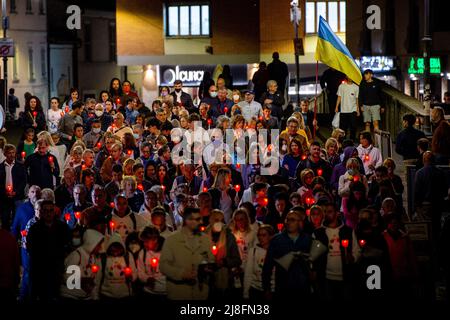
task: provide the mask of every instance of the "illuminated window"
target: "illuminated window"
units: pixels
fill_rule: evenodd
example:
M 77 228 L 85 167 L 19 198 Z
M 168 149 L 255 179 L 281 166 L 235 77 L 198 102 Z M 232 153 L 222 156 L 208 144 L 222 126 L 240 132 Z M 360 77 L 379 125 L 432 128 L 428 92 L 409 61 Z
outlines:
M 345 32 L 346 28 L 345 26 L 346 20 L 346 2 L 338 0 L 339 1 L 327 0 L 307 0 L 306 4 L 305 23 L 305 29 L 306 33 L 317 33 L 318 29 L 317 30 L 320 16 L 326 19 L 331 28 L 335 32 Z
M 209 4 L 198 3 L 198 4 L 181 5 L 171 4 L 166 6 L 165 26 L 166 37 L 201 37 L 210 36 L 209 8 Z

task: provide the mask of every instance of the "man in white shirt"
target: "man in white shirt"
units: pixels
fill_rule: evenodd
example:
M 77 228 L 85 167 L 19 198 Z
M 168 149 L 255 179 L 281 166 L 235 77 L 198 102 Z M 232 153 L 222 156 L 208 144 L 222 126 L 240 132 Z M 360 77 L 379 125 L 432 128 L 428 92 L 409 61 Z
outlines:
M 339 127 L 346 132 L 348 128 L 350 131 L 350 139 L 355 140 L 356 138 L 356 117 L 360 116 L 359 106 L 358 102 L 359 88 L 351 79 L 347 78 L 347 80 L 340 85 L 338 89 L 337 94 L 338 98 L 336 103 L 335 112 L 339 112 L 339 105 L 341 106 L 340 111 L 340 120 Z
M 247 122 L 249 122 L 252 118 L 253 117 L 259 118 L 259 116 L 262 116 L 262 108 L 261 104 L 255 101 L 254 100 L 255 95 L 253 91 L 249 90 L 245 92 L 245 97 L 244 101 L 239 102 L 238 105 L 241 111 L 242 116 L 244 117 Z
M 369 177 L 375 173 L 375 169 L 383 164 L 382 155 L 380 149 L 373 146 L 372 136 L 369 131 L 365 131 L 360 133 L 359 137 L 360 139 L 360 144 L 357 148 L 359 157 L 360 157 L 363 163 L 364 168 L 366 176 Z

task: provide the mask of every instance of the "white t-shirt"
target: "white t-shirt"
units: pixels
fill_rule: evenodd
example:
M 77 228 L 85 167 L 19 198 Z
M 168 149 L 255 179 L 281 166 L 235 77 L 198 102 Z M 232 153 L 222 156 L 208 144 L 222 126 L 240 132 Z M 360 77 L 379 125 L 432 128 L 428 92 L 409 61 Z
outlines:
M 328 238 L 329 243 L 328 244 L 328 248 L 329 248 L 327 261 L 326 272 L 326 278 L 330 280 L 343 281 L 343 273 L 341 253 L 340 247 L 340 243 L 339 232 L 340 228 L 326 228 L 326 234 Z
M 359 93 L 359 87 L 355 84 L 342 83 L 339 87 L 336 95 L 341 97 L 340 111 L 343 113 L 349 113 L 356 112 L 357 110 L 357 100 Z
M 62 119 L 63 113 L 62 115 L 62 110 L 58 109 L 57 111 L 52 111 L 54 110 L 50 109 L 49 108 L 47 116 L 47 120 L 48 128 L 50 133 L 54 133 L 58 131 L 58 127 L 61 117 Z

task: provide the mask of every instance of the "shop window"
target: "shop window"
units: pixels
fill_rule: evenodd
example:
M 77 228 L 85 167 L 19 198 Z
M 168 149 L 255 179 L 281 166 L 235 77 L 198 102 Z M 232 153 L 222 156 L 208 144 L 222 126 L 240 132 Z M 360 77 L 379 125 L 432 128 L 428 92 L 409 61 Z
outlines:
M 210 19 L 209 4 L 203 3 L 196 4 L 183 5 L 171 4 L 166 6 L 165 26 L 166 37 L 205 37 L 210 36 Z

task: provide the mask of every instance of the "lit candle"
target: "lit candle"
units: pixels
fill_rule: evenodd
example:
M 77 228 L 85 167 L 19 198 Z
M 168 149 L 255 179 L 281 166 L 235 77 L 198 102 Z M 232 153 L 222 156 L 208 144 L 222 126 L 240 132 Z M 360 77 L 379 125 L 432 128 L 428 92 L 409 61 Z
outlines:
M 358 175 L 354 175 L 356 176 L 353 176 L 353 180 L 354 182 L 358 182 L 359 180 L 360 179 Z
M 211 249 L 213 255 L 216 256 L 218 252 L 218 249 L 216 245 L 213 245 Z
M 99 267 L 97 265 L 93 264 L 92 266 L 91 264 L 91 271 L 94 275 L 95 274 L 99 271 Z
M 239 169 L 240 169 L 241 165 L 242 164 L 237 163 L 239 164 L 236 164 L 236 168 Z
M 317 171 L 317 175 L 320 176 L 322 176 L 323 172 L 323 169 L 319 168 Z
M 132 155 L 132 150 L 127 150 L 127 155 L 130 156 Z
M 49 156 L 48 159 L 49 164 L 53 164 L 54 163 L 54 159 L 53 156 Z
M 111 232 L 114 232 L 115 224 L 115 222 L 114 221 L 110 221 L 109 224 L 109 225 Z
M 263 121 L 263 117 L 261 116 L 259 116 L 259 121 Z
M 200 226 L 200 231 L 203 232 L 207 229 L 206 228 L 205 226 Z
M 137 188 L 141 191 L 145 190 L 144 189 L 143 185 L 142 184 L 138 184 Z
M 74 213 L 75 217 L 76 218 L 78 223 L 80 222 L 81 214 L 82 213 L 78 211 Z
M 268 145 L 267 150 L 268 148 L 268 152 L 271 152 L 272 150 L 272 145 Z
M 84 164 L 83 163 L 82 168 L 83 171 L 86 170 L 86 165 Z
M 26 156 L 26 152 L 24 151 L 22 151 L 21 154 L 22 160 L 24 160 Z
M 365 162 L 366 161 L 370 161 L 368 160 L 370 159 L 368 154 L 367 153 L 364 157 Z
M 9 184 L 8 186 L 7 184 L 6 191 L 8 194 L 12 193 L 13 189 L 12 185 Z
M 209 130 L 210 129 L 212 122 L 212 120 L 210 119 L 207 120 L 208 126 Z
M 263 202 L 264 200 L 264 205 L 267 206 L 269 202 L 268 198 L 264 198 Z
M 127 266 L 124 270 L 124 273 L 127 278 L 131 277 L 132 275 L 132 270 L 131 268 Z
M 166 188 L 165 184 L 164 186 L 163 184 L 161 187 L 163 191 L 164 193 L 166 189 Z
M 116 104 L 119 105 L 120 103 L 120 98 L 117 98 L 116 100 Z
M 68 224 L 71 219 L 71 217 L 70 213 L 66 213 L 64 216 L 65 219 L 67 224 Z
M 152 272 L 156 272 L 159 262 L 159 259 L 155 257 L 154 257 L 150 259 L 150 263 L 152 270 Z
M 240 192 L 241 188 L 241 186 L 239 185 L 235 185 L 234 188 L 236 192 Z
M 26 237 L 27 235 L 27 230 L 23 230 L 20 232 L 22 237 Z
M 203 192 L 207 192 L 208 190 L 208 188 L 207 187 L 203 187 Z
M 37 111 L 33 111 L 33 116 L 35 119 L 37 115 Z
M 100 149 L 102 145 L 101 142 L 98 142 L 97 144 L 97 148 Z
M 283 228 L 283 223 L 278 223 L 277 226 L 278 231 L 281 232 Z
M 69 113 L 69 108 L 67 105 L 65 108 L 65 113 Z
M 301 160 L 304 160 L 302 161 L 306 160 L 307 156 L 306 155 L 302 155 Z
M 364 239 L 360 239 L 359 242 L 360 247 L 362 248 L 366 245 L 366 241 Z
M 228 112 L 228 108 L 226 107 L 224 107 L 224 113 L 227 114 Z

